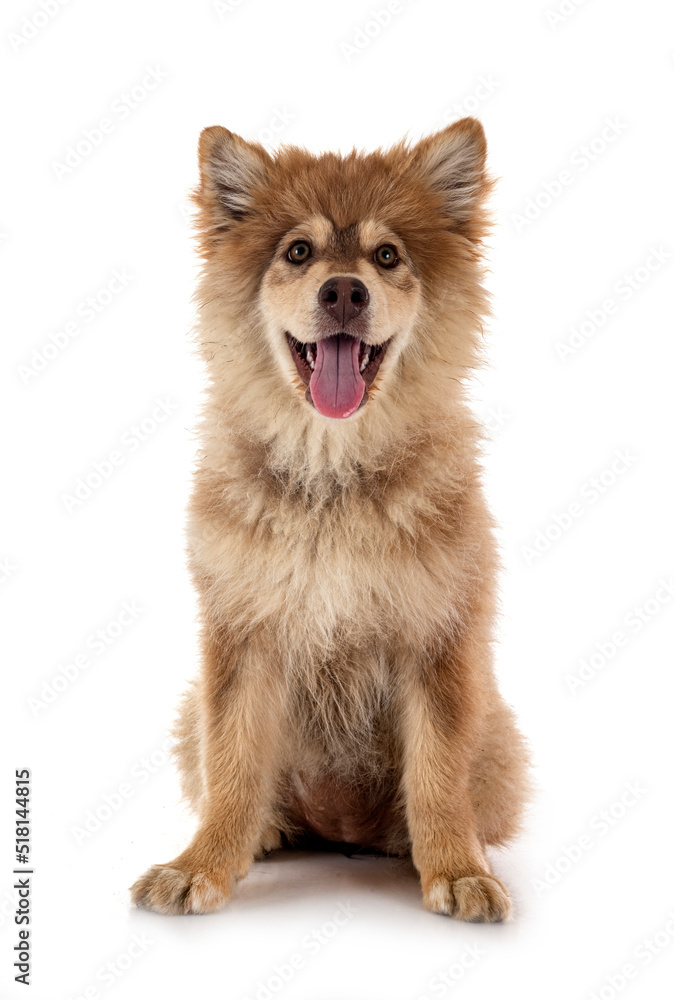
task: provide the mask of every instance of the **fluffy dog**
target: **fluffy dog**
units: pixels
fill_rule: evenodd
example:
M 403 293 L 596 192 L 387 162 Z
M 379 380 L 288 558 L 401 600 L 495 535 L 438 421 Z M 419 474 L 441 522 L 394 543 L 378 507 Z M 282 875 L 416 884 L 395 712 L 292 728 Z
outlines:
M 132 888 L 134 902 L 164 913 L 202 913 L 220 908 L 257 855 L 311 836 L 412 856 L 427 908 L 467 920 L 497 921 L 510 913 L 509 893 L 491 871 L 484 848 L 506 843 L 518 829 L 527 792 L 528 753 L 494 679 L 491 650 L 497 565 L 491 519 L 483 498 L 479 465 L 480 430 L 465 401 L 465 379 L 480 360 L 481 318 L 487 313 L 480 249 L 487 225 L 484 203 L 492 185 L 485 171 L 486 144 L 481 124 L 468 117 L 410 147 L 405 141 L 384 152 L 315 155 L 291 146 L 274 155 L 218 126 L 205 129 L 200 138 L 199 237 L 204 266 L 199 292 L 199 343 L 210 377 L 189 519 L 190 566 L 200 599 L 203 656 L 200 675 L 181 708 L 177 749 L 185 793 L 199 814 L 199 828 L 189 847 L 173 861 L 150 868 Z

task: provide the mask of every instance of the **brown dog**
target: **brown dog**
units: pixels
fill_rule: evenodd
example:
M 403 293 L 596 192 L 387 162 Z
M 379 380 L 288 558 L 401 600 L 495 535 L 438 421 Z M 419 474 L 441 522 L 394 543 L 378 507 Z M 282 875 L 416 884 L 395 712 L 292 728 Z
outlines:
M 481 284 L 481 240 L 486 230 L 485 137 L 479 122 L 466 118 L 410 148 L 404 142 L 386 152 L 313 155 L 288 147 L 275 156 L 220 127 L 206 128 L 200 139 L 201 182 L 196 194 L 204 268 L 200 289 L 200 345 L 211 375 L 190 515 L 189 550 L 203 621 L 203 661 L 199 679 L 185 700 L 177 734 L 183 786 L 201 821 L 192 843 L 175 861 L 151 868 L 132 888 L 134 902 L 165 913 L 206 912 L 220 908 L 259 854 L 310 835 L 410 855 L 420 874 L 424 901 L 429 909 L 469 920 L 503 920 L 511 907 L 506 889 L 491 873 L 484 847 L 505 842 L 517 831 L 527 791 L 528 757 L 522 740 L 495 684 L 491 653 L 497 565 L 491 519 L 482 496 L 478 461 L 479 429 L 465 402 L 465 378 L 478 361 L 486 295 Z

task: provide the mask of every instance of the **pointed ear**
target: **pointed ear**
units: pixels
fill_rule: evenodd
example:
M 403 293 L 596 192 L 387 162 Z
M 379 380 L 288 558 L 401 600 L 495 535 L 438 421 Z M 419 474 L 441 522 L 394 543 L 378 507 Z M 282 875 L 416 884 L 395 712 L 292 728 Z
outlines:
M 475 233 L 481 214 L 480 210 L 484 199 L 491 187 L 491 183 L 485 172 L 487 146 L 483 127 L 477 119 L 468 117 L 455 122 L 441 131 L 421 140 L 412 152 L 415 169 L 425 178 L 431 189 L 442 195 L 448 216 L 458 231 L 470 238 L 476 238 L 479 233 Z
M 253 210 L 255 189 L 264 183 L 271 160 L 266 150 L 258 143 L 249 143 L 237 135 L 220 126 L 214 126 L 203 129 L 199 141 L 199 159 L 201 186 L 198 196 L 202 202 L 219 211 L 228 220 L 232 222 L 244 217 Z

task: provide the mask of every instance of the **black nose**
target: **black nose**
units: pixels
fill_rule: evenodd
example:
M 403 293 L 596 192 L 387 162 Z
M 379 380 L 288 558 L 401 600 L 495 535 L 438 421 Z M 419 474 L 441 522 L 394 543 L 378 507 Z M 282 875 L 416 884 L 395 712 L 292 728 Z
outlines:
M 320 303 L 329 315 L 335 319 L 343 329 L 348 322 L 357 316 L 367 304 L 369 297 L 368 291 L 363 282 L 356 278 L 350 277 L 334 277 L 326 281 L 319 290 L 318 297 Z

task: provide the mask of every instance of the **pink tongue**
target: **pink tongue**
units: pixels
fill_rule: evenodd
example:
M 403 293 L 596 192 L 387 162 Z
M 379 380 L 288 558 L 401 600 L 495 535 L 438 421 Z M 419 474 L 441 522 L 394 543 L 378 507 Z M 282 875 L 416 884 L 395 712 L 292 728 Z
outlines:
M 344 334 L 337 334 L 317 342 L 315 366 L 310 382 L 311 397 L 317 410 L 325 416 L 336 418 L 346 418 L 357 410 L 361 402 L 365 388 L 365 384 L 359 370 L 359 360 L 360 340 Z

